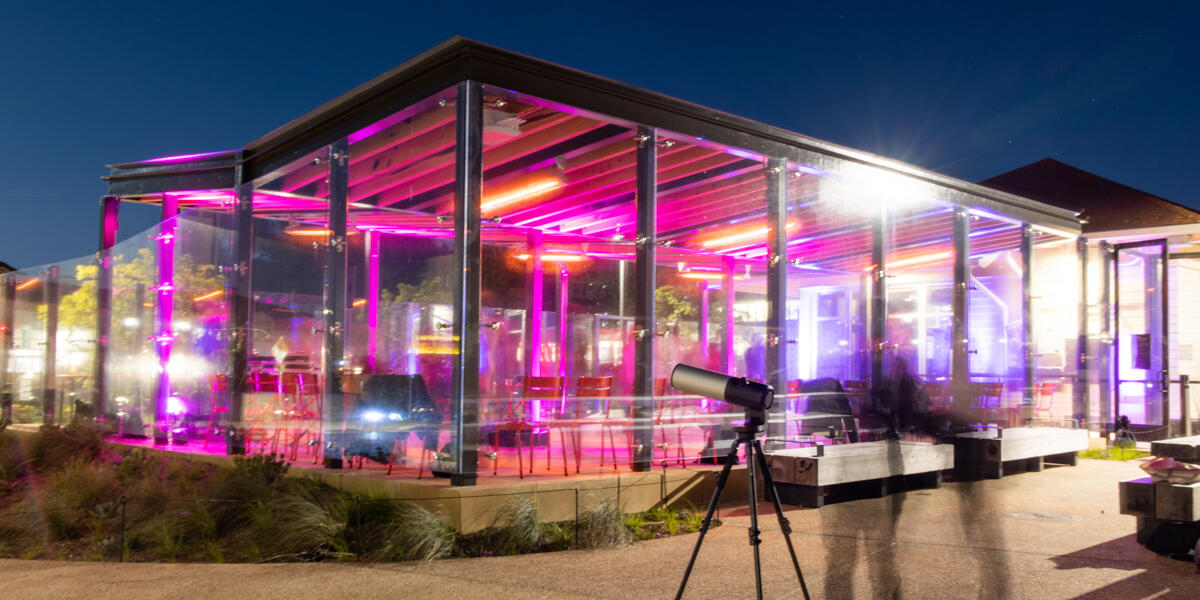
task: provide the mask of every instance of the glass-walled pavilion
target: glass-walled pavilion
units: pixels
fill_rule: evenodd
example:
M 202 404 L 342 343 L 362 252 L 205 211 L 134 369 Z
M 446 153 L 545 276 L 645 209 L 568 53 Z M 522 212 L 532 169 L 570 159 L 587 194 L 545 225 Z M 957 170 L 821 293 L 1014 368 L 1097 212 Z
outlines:
M 276 452 L 336 469 L 372 459 L 419 478 L 434 470 L 468 486 L 479 476 L 626 471 L 687 464 L 728 448 L 729 425 L 743 416 L 723 404 L 671 389 L 667 377 L 679 362 L 771 383 L 778 392 L 767 430 L 774 444 L 857 442 L 910 428 L 919 436 L 949 423 L 1006 426 L 1038 419 L 1081 424 L 1088 420 L 1083 242 L 1073 213 L 466 40 L 454 39 L 238 150 L 114 165 L 100 212 L 101 249 L 95 258 L 4 275 L 4 379 L 18 422 L 59 422 L 77 416 L 102 418 L 116 436 L 199 451 Z M 160 225 L 116 244 L 121 203 L 161 206 Z M 916 380 L 925 392 L 913 405 L 878 410 L 884 389 Z

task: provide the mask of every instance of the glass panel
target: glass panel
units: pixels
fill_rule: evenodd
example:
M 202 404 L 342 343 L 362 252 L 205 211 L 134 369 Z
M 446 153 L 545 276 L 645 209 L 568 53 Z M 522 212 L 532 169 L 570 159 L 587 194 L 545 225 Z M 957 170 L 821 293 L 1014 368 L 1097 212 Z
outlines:
M 1200 381 L 1200 320 L 1194 311 L 1188 309 L 1190 300 L 1200 297 L 1200 257 L 1177 257 L 1173 254 L 1170 260 L 1169 287 L 1170 300 L 1169 305 L 1171 329 L 1169 333 L 1172 380 L 1178 380 L 1181 375 L 1187 375 L 1191 381 Z M 1192 385 L 1189 391 L 1191 409 L 1188 418 L 1195 421 L 1200 415 L 1200 387 Z M 1172 384 L 1172 419 L 1181 419 L 1180 384 Z M 1189 253 L 1194 246 L 1186 246 L 1178 250 Z
M 55 417 L 56 423 L 66 423 L 76 418 L 95 418 L 92 408 L 94 354 L 96 334 L 95 281 L 98 268 L 93 257 L 82 257 L 77 259 L 58 263 L 59 292 L 55 366 L 56 413 Z
M 155 305 L 153 288 L 156 284 L 157 266 L 156 244 L 152 239 L 159 231 L 154 227 L 117 244 L 111 249 L 113 278 L 111 331 L 106 372 L 107 406 L 116 417 L 116 432 L 119 438 L 144 439 L 153 434 L 154 414 L 154 392 L 158 370 L 153 341 Z M 95 306 L 92 299 L 88 306 Z
M 349 280 L 346 358 L 349 369 L 344 380 L 349 455 L 387 463 L 402 476 L 412 477 L 453 470 L 450 443 L 452 393 L 452 360 L 456 351 L 452 297 L 454 265 L 453 190 L 455 151 L 455 95 L 452 90 L 418 103 L 350 136 Z M 490 343 L 486 328 L 480 338 L 483 349 Z
M 853 416 L 860 414 L 869 387 L 871 352 L 867 334 L 873 247 L 871 211 L 852 193 L 846 181 L 812 165 L 789 165 L 788 202 L 789 218 L 797 224 L 788 233 L 787 350 L 789 363 L 789 406 L 790 434 L 829 434 L 829 426 L 845 433 L 846 440 L 858 440 Z M 840 415 L 835 417 L 814 417 L 818 414 Z
M 244 403 L 247 452 L 276 452 L 291 457 L 319 452 L 324 420 L 324 334 L 328 324 L 324 311 L 325 277 L 330 236 L 328 208 L 328 147 L 323 147 L 253 182 L 254 234 L 251 274 L 252 284 L 251 328 L 248 343 L 247 386 Z
M 632 456 L 629 441 L 633 358 L 632 332 L 633 296 L 635 148 L 631 126 L 614 123 L 591 114 L 511 92 L 485 87 L 483 146 L 483 247 L 480 378 L 480 470 L 521 476 L 535 469 L 566 473 L 608 470 L 629 466 Z
M 741 150 L 681 136 L 658 139 L 658 208 L 656 222 L 660 245 L 656 275 L 656 391 L 663 390 L 666 398 L 656 400 L 656 444 L 667 449 L 655 455 L 682 464 L 698 455 L 707 461 L 725 453 L 734 437 L 732 422 L 743 420 L 743 411 L 734 405 L 698 398 L 670 388 L 666 383 L 675 364 L 686 363 L 757 381 L 767 381 L 766 291 L 767 223 L 766 182 L 763 157 Z M 787 423 L 785 410 L 772 411 L 772 431 L 781 431 Z M 778 403 L 786 408 L 785 391 L 780 391 Z
M 1142 425 L 1161 424 L 1163 417 L 1162 411 L 1161 372 L 1163 368 L 1162 343 L 1162 312 L 1164 308 L 1164 296 L 1161 291 L 1162 245 L 1156 245 L 1119 249 L 1115 254 L 1117 294 L 1116 316 L 1117 374 L 1117 414 L 1130 418 L 1131 423 Z M 1043 341 L 1048 338 L 1052 343 L 1053 339 L 1039 328 L 1039 346 L 1039 379 L 1053 375 L 1054 364 L 1042 361 L 1047 354 L 1053 357 L 1053 348 L 1046 348 Z M 1061 251 L 1054 253 L 1055 246 L 1051 246 L 1042 252 L 1051 254 L 1042 261 L 1056 257 L 1064 261 Z M 1035 251 L 1035 259 L 1044 256 Z
M 1001 383 L 998 412 L 1010 414 L 1020 411 L 1024 396 L 1024 328 L 1023 321 L 1021 249 L 1022 229 L 1020 225 L 996 219 L 983 214 L 971 214 L 968 234 L 970 253 L 968 291 L 968 351 L 969 379 L 973 382 Z M 1070 400 L 1063 401 L 1051 395 L 1044 398 L 1034 411 L 1024 417 L 1048 418 L 1070 412 Z
M 1077 379 L 1077 351 L 1079 331 L 1080 267 L 1075 238 L 1061 236 L 1040 231 L 1034 228 L 1031 286 L 1031 317 L 1033 324 L 1034 387 L 1030 393 L 1036 417 L 1040 410 L 1045 417 L 1060 420 L 1075 418 L 1074 401 L 1074 389 Z
M 886 346 L 884 352 L 883 382 L 877 382 L 876 389 L 892 404 L 890 416 L 885 408 L 882 426 L 899 428 L 909 432 L 922 431 L 934 401 L 944 406 L 951 378 L 953 318 L 954 250 L 953 230 L 954 208 L 936 201 L 931 187 L 889 176 L 882 180 L 871 182 L 887 200 L 888 238 L 885 266 L 887 294 Z M 911 382 L 914 377 L 925 389 L 928 394 L 913 393 Z
M 45 288 L 45 267 L 33 267 L 5 275 L 17 281 L 14 312 L 13 335 L 13 347 L 9 355 L 9 382 L 13 397 L 13 423 L 43 423 L 43 405 L 45 342 L 46 336 L 44 298 Z

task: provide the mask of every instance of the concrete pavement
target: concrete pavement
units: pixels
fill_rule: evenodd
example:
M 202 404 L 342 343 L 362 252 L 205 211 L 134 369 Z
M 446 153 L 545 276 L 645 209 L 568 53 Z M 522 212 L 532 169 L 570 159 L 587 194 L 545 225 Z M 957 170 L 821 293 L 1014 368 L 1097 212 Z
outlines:
M 1200 598 L 1200 577 L 1189 564 L 1157 556 L 1134 542 L 1134 518 L 1117 514 L 1117 481 L 1142 475 L 1136 464 L 1081 459 L 1079 467 L 1059 467 L 974 483 L 947 482 L 941 489 L 917 490 L 882 498 L 834 503 L 817 510 L 788 507 L 800 563 L 813 598 Z M 0 599 L 52 598 L 227 599 L 487 598 L 491 600 L 545 598 L 672 598 L 696 536 L 691 535 L 639 543 L 618 549 L 398 564 L 127 564 L 0 560 Z M 709 532 L 685 598 L 753 598 L 752 553 L 747 541 L 748 511 L 743 507 L 723 510 L 724 525 Z M 802 598 L 773 514 L 762 504 L 764 593 L 767 598 Z M 745 490 L 730 490 L 731 499 L 741 498 Z

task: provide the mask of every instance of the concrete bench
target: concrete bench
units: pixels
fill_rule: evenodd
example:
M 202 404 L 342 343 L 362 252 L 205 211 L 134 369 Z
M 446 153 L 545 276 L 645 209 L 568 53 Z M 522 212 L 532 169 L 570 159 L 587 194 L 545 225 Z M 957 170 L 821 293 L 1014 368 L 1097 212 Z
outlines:
M 955 470 L 956 479 L 967 480 L 1002 477 L 1006 470 L 1020 470 L 1041 471 L 1045 462 L 1075 466 L 1077 459 L 1077 453 L 1088 448 L 1088 430 L 1047 427 L 1022 427 L 989 430 L 959 434 L 953 438 Z
M 1151 442 L 1150 452 L 1154 457 L 1170 457 L 1181 462 L 1200 463 L 1200 436 L 1189 436 Z
M 954 452 L 952 445 L 899 441 L 880 441 L 810 448 L 797 448 L 776 451 L 765 455 L 782 502 L 789 504 L 816 507 L 823 506 L 825 494 L 831 486 L 848 486 L 857 484 L 874 495 L 881 496 L 888 494 L 889 482 L 894 486 L 903 478 L 928 487 L 940 487 L 943 471 L 953 468 Z
M 1142 544 L 1158 526 L 1165 522 L 1200 522 L 1200 483 L 1188 484 L 1172 484 L 1168 482 L 1153 482 L 1149 476 L 1125 481 L 1119 482 L 1119 497 L 1120 513 L 1137 517 L 1137 541 Z

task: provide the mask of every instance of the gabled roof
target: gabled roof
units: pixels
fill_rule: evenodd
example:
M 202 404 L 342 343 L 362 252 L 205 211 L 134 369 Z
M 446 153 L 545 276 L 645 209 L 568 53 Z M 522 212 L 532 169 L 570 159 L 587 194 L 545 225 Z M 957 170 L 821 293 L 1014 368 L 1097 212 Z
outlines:
M 1083 229 L 1084 233 L 1200 223 L 1200 212 L 1153 195 L 1110 180 L 1050 158 L 1047 158 L 979 182 L 983 185 L 1059 207 L 1081 212 L 1085 222 Z
M 0 261 L 0 273 L 5 273 L 12 272 L 16 270 L 8 264 L 4 262 Z

